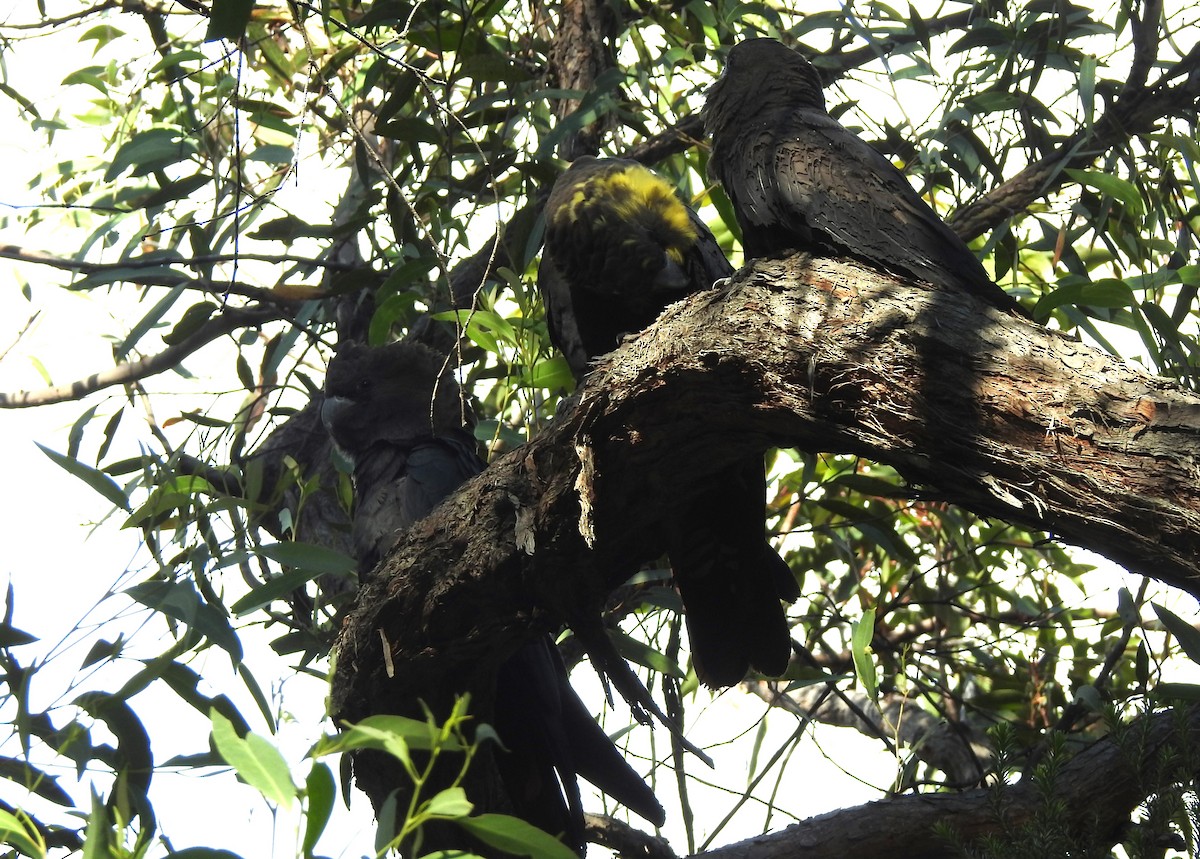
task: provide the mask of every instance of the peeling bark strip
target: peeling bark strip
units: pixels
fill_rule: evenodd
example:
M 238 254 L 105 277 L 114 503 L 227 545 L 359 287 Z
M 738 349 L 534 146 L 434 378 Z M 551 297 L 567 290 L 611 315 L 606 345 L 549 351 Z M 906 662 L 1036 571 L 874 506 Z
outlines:
M 893 466 L 924 491 L 979 513 L 1051 531 L 1063 540 L 1096 550 L 1131 569 L 1200 595 L 1200 399 L 1130 364 L 959 295 L 893 279 L 847 261 L 800 258 L 760 261 L 735 277 L 733 285 L 672 306 L 648 332 L 626 343 L 596 368 L 571 407 L 536 440 L 498 460 L 413 530 L 362 594 L 341 635 L 332 701 L 338 719 L 353 719 L 446 694 L 446 677 L 481 677 L 514 650 L 541 612 L 566 622 L 595 615 L 607 593 L 645 561 L 662 554 L 662 512 L 692 495 L 733 461 L 772 445 L 862 455 Z M 579 444 L 590 448 L 593 550 L 580 538 Z M 390 645 L 395 677 L 385 676 L 379 632 Z

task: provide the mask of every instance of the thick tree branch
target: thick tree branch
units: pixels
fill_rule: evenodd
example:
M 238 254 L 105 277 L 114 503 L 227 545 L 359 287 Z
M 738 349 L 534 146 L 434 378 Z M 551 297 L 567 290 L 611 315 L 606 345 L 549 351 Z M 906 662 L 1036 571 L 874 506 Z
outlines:
M 1039 813 L 1045 813 L 1047 801 L 1030 779 L 1004 788 L 986 788 L 955 794 L 905 796 L 814 817 L 780 831 L 707 852 L 709 859 L 840 859 L 846 856 L 885 856 L 894 859 L 955 859 L 964 853 L 937 831 L 940 824 L 950 824 L 956 837 L 968 842 L 988 836 L 1018 839 Z M 1123 838 L 1131 812 L 1151 793 L 1160 787 L 1144 777 L 1163 760 L 1186 752 L 1200 740 L 1200 708 L 1193 708 L 1184 715 L 1162 713 L 1139 718 L 1119 740 L 1102 739 L 1066 763 L 1054 781 L 1053 798 L 1062 808 L 1053 816 L 1054 824 L 1065 826 L 1080 844 L 1112 846 Z
M 1200 498 L 1195 451 L 1200 448 L 1200 399 L 1169 382 L 1060 335 L 978 304 L 973 298 L 900 282 L 844 261 L 801 258 L 760 261 L 737 276 L 730 288 L 699 295 L 670 309 L 643 335 L 627 343 L 596 369 L 569 408 L 542 436 L 499 460 L 410 532 L 362 594 L 343 631 L 333 693 L 336 716 L 353 720 L 431 696 L 460 671 L 486 670 L 510 653 L 545 613 L 567 623 L 596 615 L 606 595 L 642 563 L 662 553 L 663 516 L 738 458 L 773 445 L 862 455 L 891 465 L 927 493 L 977 512 L 1050 531 L 1065 540 L 1097 550 L 1131 569 L 1200 594 Z

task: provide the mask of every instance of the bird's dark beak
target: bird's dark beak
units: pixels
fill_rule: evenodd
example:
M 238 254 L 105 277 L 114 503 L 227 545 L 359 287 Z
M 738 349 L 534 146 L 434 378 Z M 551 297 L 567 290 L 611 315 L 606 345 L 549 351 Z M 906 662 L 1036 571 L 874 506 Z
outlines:
M 659 290 L 671 291 L 687 289 L 691 287 L 691 281 L 681 267 L 664 254 L 664 266 L 654 280 L 654 287 Z
M 353 404 L 350 399 L 343 397 L 330 397 L 326 396 L 321 408 L 321 417 L 322 423 L 329 434 L 334 436 L 334 427 L 338 419 Z

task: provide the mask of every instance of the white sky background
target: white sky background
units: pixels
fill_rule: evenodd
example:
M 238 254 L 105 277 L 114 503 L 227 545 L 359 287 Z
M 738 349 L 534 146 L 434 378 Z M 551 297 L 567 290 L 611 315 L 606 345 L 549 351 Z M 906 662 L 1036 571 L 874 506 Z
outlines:
M 14 625 L 41 637 L 42 642 L 15 651 L 28 662 L 54 649 L 56 663 L 39 676 L 33 695 L 35 707 L 72 698 L 83 688 L 112 687 L 103 677 L 75 675 L 95 635 L 94 624 L 121 613 L 126 634 L 134 634 L 150 612 L 130 609 L 122 596 L 101 603 L 107 593 L 135 582 L 122 577 L 145 563 L 138 530 L 118 530 L 112 521 L 92 527 L 109 513 L 107 502 L 42 455 L 33 441 L 65 453 L 68 428 L 89 404 L 124 394 L 112 389 L 85 402 L 0 413 L 0 470 L 9 482 L 9 492 L 0 493 L 0 522 L 4 523 L 0 572 L 13 583 L 17 599 Z M 97 334 L 122 334 L 129 322 L 115 318 L 98 332 L 97 305 L 111 306 L 111 295 L 70 295 L 53 286 L 59 276 L 41 267 L 18 268 L 0 261 L 0 353 L 8 349 L 35 307 L 43 314 L 29 335 L 0 359 L 0 391 L 42 387 L 44 382 L 29 357 L 42 359 L 55 384 L 74 380 L 113 363 L 108 343 Z M 177 848 L 200 846 L 229 849 L 245 857 L 296 856 L 299 840 L 294 814 L 277 818 L 253 789 L 237 784 L 228 774 L 208 778 L 157 773 L 154 794 L 162 834 Z M 818 744 L 806 739 L 790 765 L 785 794 L 799 795 L 783 805 L 815 814 L 877 798 L 890 782 L 896 766 L 875 742 L 847 729 L 822 728 Z M 297 781 L 308 771 L 302 755 L 323 729 L 324 684 L 294 672 L 248 633 L 246 650 L 254 672 L 285 718 L 275 741 L 295 764 Z M 65 119 L 90 95 L 85 88 L 61 89 L 62 75 L 87 61 L 63 60 L 78 50 L 71 30 L 4 57 L 8 82 L 50 116 L 58 104 Z M 204 750 L 205 720 L 171 693 L 152 687 L 132 702 L 151 733 L 156 760 Z M 49 163 L 42 139 L 33 137 L 11 101 L 0 98 L 0 118 L 8 132 L 0 138 L 0 205 L 35 204 L 24 185 L 35 167 Z M 691 738 L 703 746 L 752 730 L 766 706 L 756 699 L 736 693 L 723 696 L 701 715 Z M 337 806 L 334 826 L 318 846 L 318 852 L 334 857 L 370 854 L 373 831 L 367 801 L 356 793 L 352 815 Z M 190 665 L 205 677 L 207 694 L 229 693 L 257 732 L 267 733 L 264 722 L 220 651 L 211 649 Z M 693 760 L 692 770 L 737 792 L 748 776 L 743 744 L 716 747 L 717 770 L 707 773 Z M 1115 589 L 1127 578 L 1116 572 L 1089 581 L 1097 608 L 1115 609 Z M 761 832 L 762 811 L 749 811 L 719 837 L 721 844 Z M 668 809 L 667 836 L 680 853 L 686 846 L 669 782 L 659 791 Z M 796 726 L 792 717 L 774 712 L 764 750 L 777 747 Z M 62 152 L 86 150 L 91 129 L 61 133 L 55 142 Z M 51 237 L 0 233 L 0 241 L 55 252 Z M 589 704 L 599 710 L 599 688 L 586 667 L 573 678 Z M 32 3 L 0 1 L 0 20 L 30 20 Z M 229 366 L 217 343 L 188 362 L 189 366 Z M 698 827 L 703 833 L 724 813 L 728 803 L 697 807 Z M 159 620 L 153 619 L 138 654 L 149 657 L 161 649 Z M 1186 618 L 1195 616 L 1195 600 L 1172 598 L 1172 607 Z M 18 277 L 36 278 L 32 305 L 19 294 Z M 850 762 L 873 786 L 839 770 L 833 761 Z M 72 794 L 82 797 L 70 774 L 51 770 Z M 182 380 L 170 373 L 161 388 L 183 390 Z M 133 439 L 127 414 L 120 444 Z M 128 302 L 128 311 L 142 315 L 147 307 Z M 17 805 L 25 798 L 5 794 L 3 782 L 0 795 Z M 18 755 L 16 748 L 0 746 L 0 754 Z M 314 192 L 308 184 L 294 205 Z M 75 631 L 82 618 L 86 639 Z M 98 433 L 104 422 L 98 421 L 88 432 Z M 775 828 L 789 822 L 775 816 Z M 653 741 L 666 743 L 665 730 Z M 638 728 L 642 743 L 650 735 Z M 116 449 L 106 459 L 122 458 Z M 106 638 L 117 633 L 106 625 Z

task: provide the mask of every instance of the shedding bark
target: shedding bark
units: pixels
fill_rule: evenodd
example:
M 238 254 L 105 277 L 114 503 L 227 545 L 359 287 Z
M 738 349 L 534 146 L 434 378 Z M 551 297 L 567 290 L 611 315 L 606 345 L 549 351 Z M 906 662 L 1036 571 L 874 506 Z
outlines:
M 655 325 L 602 360 L 556 421 L 537 439 L 499 459 L 413 529 L 364 590 L 342 631 L 333 692 L 333 714 L 351 721 L 439 695 L 448 677 L 492 670 L 532 634 L 551 623 L 583 624 L 597 615 L 607 594 L 646 561 L 663 553 L 663 513 L 699 492 L 731 462 L 773 446 L 858 454 L 894 466 L 920 493 L 1054 534 L 1177 587 L 1200 594 L 1200 493 L 1195 456 L 1200 449 L 1200 399 L 1171 382 L 1045 328 L 992 309 L 971 297 L 898 280 L 843 260 L 801 257 L 760 261 L 736 275 L 729 287 L 702 293 L 669 308 Z M 957 803 L 976 801 L 948 795 L 918 798 L 954 816 Z M 578 482 L 583 461 L 593 467 L 584 492 Z

